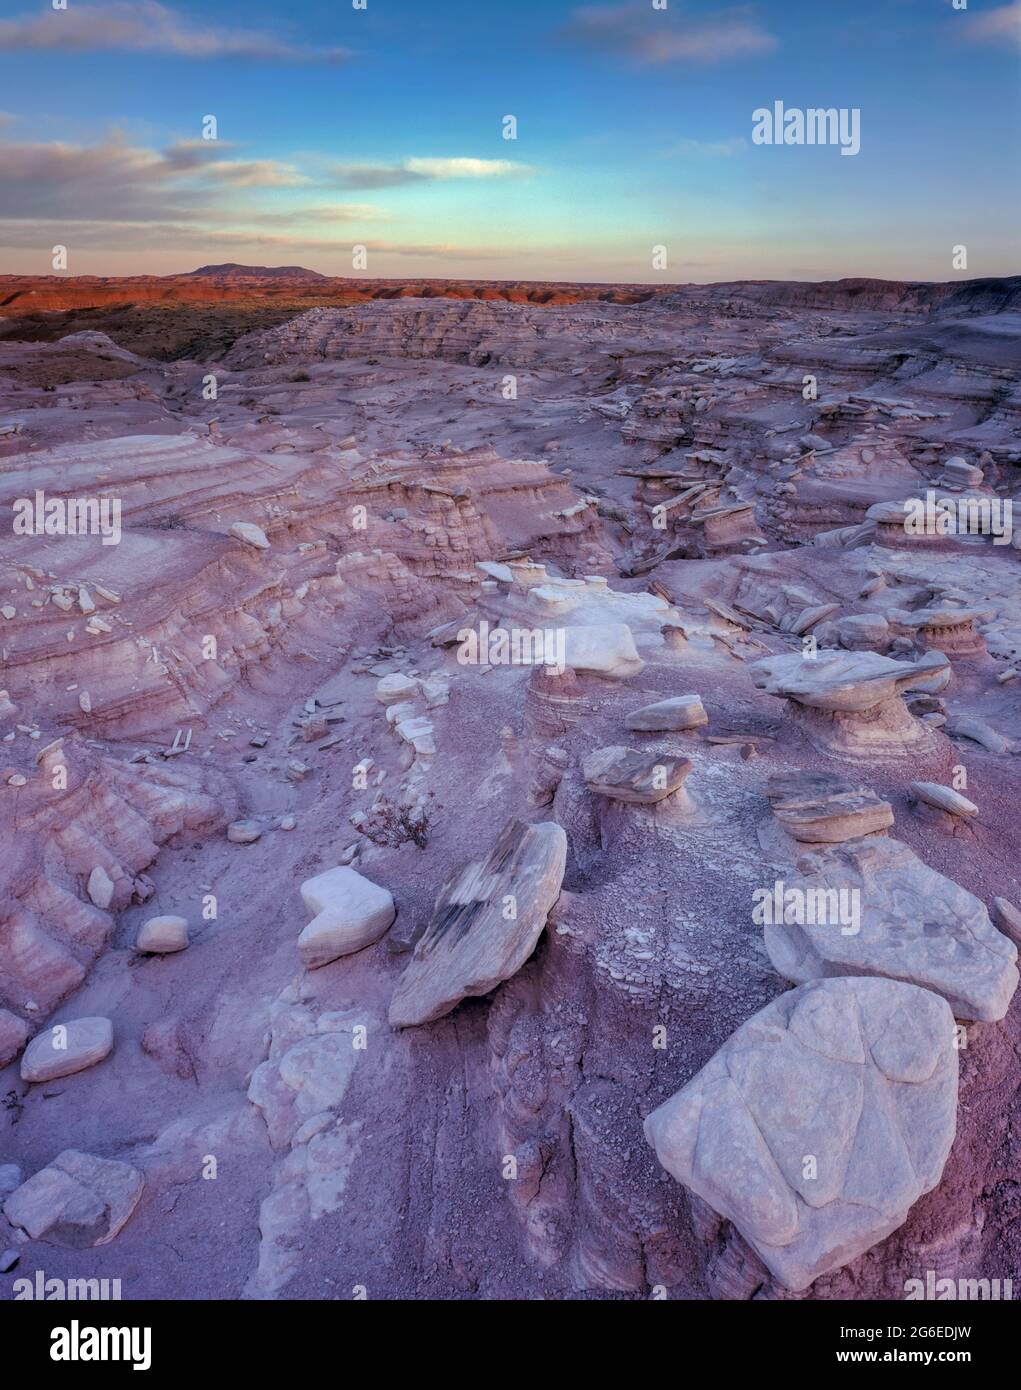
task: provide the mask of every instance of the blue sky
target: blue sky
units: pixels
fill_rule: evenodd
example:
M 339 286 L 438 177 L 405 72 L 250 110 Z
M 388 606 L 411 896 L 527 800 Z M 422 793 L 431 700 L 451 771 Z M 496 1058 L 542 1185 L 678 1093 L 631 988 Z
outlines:
M 0 271 L 51 274 L 51 247 L 68 246 L 70 274 L 172 273 L 211 261 L 302 264 L 330 274 L 352 274 L 352 245 L 367 247 L 369 276 L 677 282 L 754 278 L 830 278 L 846 274 L 931 279 L 1017 273 L 1020 220 L 1021 0 L 884 0 L 763 0 L 756 4 L 638 0 L 578 5 L 551 0 L 368 0 L 364 11 L 345 0 L 215 0 L 65 0 L 0 0 Z M 832 146 L 754 145 L 752 112 L 780 100 L 790 107 L 857 107 L 861 113 L 861 151 L 849 158 Z M 206 115 L 217 117 L 217 141 L 201 139 Z M 968 247 L 967 271 L 953 269 L 952 250 Z M 517 117 L 518 139 L 502 138 L 504 116 Z M 666 247 L 666 269 L 653 269 L 653 246 Z

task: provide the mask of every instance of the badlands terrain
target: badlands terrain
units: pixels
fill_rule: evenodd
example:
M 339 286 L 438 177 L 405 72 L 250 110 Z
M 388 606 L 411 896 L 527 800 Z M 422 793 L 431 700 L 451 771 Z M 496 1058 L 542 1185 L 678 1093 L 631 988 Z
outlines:
M 1010 510 L 1021 497 L 1021 279 L 930 284 L 757 282 L 685 287 L 381 284 L 223 266 L 165 281 L 3 280 L 0 343 L 0 1298 L 22 1277 L 121 1279 L 124 1299 L 906 1299 L 921 1280 L 1021 1280 L 1021 1015 L 1015 996 L 1021 925 L 1021 558 Z

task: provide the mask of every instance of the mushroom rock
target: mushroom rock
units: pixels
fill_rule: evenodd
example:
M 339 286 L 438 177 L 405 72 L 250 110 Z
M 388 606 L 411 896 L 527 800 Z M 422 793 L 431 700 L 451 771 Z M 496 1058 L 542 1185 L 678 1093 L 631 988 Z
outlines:
M 765 790 L 776 818 L 785 831 L 797 841 L 812 844 L 838 843 L 884 831 L 894 824 L 893 810 L 889 803 L 861 784 L 829 774 L 799 770 L 771 777 Z
M 989 610 L 957 609 L 943 606 L 916 610 L 909 614 L 899 614 L 897 620 L 900 626 L 912 628 L 916 637 L 928 648 L 943 652 L 952 657 L 983 655 L 987 650 L 984 636 L 974 628 L 976 622 L 991 616 Z
M 930 527 L 922 530 L 909 530 L 907 524 L 912 512 L 910 501 L 884 501 L 870 506 L 866 512 L 866 521 L 873 524 L 875 544 L 893 548 L 947 548 L 953 544 L 953 537 Z
M 681 623 L 665 623 L 663 627 L 663 639 L 665 648 L 670 652 L 683 653 L 687 652 L 690 646 L 688 629 Z
M 990 1022 L 1003 1018 L 1018 984 L 1017 949 L 994 927 L 981 900 L 922 862 L 904 843 L 888 837 L 873 837 L 808 851 L 797 860 L 797 873 L 784 883 L 788 904 L 782 914 L 769 902 L 761 912 L 766 949 L 778 973 L 798 984 L 829 976 L 882 976 L 926 987 L 945 998 L 958 1018 Z
M 551 821 L 529 826 L 515 819 L 506 824 L 489 854 L 481 860 L 468 863 L 445 882 L 437 897 L 432 916 L 415 947 L 412 959 L 394 991 L 389 1010 L 389 1023 L 400 1028 L 431 1022 L 450 1012 L 463 998 L 485 995 L 517 972 L 532 953 L 561 890 L 567 855 L 567 837 L 562 827 Z
M 938 1185 L 956 1132 L 958 1076 L 953 1017 L 946 1002 L 926 989 L 885 979 L 846 978 L 817 981 L 781 995 L 741 1026 L 692 1080 L 645 1119 L 645 1134 L 666 1171 L 734 1225 L 781 1284 L 793 1291 L 804 1290 L 823 1274 L 846 1264 L 900 1227 L 918 1198 Z
M 988 541 L 986 520 L 999 499 L 979 491 L 954 489 L 951 495 L 938 494 L 930 488 L 923 497 L 916 496 L 900 501 L 884 501 L 869 507 L 865 519 L 874 526 L 874 539 L 877 544 L 897 549 L 942 550 L 959 553 L 984 546 Z
M 747 544 L 766 543 L 756 523 L 754 505 L 750 503 L 735 503 L 693 512 L 689 520 L 691 525 L 703 527 L 704 544 L 707 550 L 717 550 Z
M 934 652 L 914 663 L 900 662 L 876 653 L 820 650 L 812 660 L 798 653 L 767 657 L 749 667 L 756 687 L 788 702 L 788 710 L 816 745 L 844 756 L 891 756 L 933 746 L 934 732 L 910 714 L 898 694 L 907 689 L 931 690 L 949 677 L 949 662 L 943 654 Z
M 524 591 L 547 582 L 548 578 L 546 566 L 540 563 L 535 563 L 528 559 L 508 561 L 505 568 L 509 573 L 508 581 L 513 589 Z
M 981 486 L 984 480 L 983 468 L 969 464 L 963 457 L 955 456 L 945 460 L 942 466 L 942 472 L 937 481 L 937 485 L 961 489 L 977 488 Z

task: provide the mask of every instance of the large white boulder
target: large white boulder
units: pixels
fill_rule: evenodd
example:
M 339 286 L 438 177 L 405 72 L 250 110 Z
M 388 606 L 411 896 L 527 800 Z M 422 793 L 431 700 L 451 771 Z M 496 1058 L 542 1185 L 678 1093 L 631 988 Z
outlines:
M 938 1184 L 956 1132 L 958 1065 L 953 1016 L 945 1001 L 926 989 L 882 979 L 842 978 L 815 982 L 783 994 L 740 1027 L 698 1074 L 645 1120 L 645 1133 L 665 1169 L 736 1226 L 782 1285 L 800 1291 L 822 1275 L 847 1263 L 900 1227 L 915 1201 Z
M 645 664 L 638 653 L 631 630 L 626 623 L 614 622 L 595 626 L 582 625 L 567 628 L 565 634 L 565 665 L 577 671 L 595 673 L 615 678 L 627 678 L 639 672 Z
M 303 964 L 307 969 L 318 968 L 340 957 L 362 949 L 378 940 L 391 925 L 396 915 L 393 897 L 387 889 L 373 883 L 351 868 L 341 866 L 329 870 L 302 884 L 301 894 L 306 907 L 317 915 L 304 929 L 298 938 L 298 951 Z

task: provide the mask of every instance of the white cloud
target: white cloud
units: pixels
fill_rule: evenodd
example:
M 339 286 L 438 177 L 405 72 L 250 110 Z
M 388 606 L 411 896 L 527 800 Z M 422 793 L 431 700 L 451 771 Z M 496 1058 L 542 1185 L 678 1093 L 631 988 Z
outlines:
M 194 59 L 226 58 L 296 62 L 340 62 L 352 57 L 350 50 L 337 48 L 323 49 L 290 42 L 270 33 L 243 28 L 212 25 L 195 21 L 154 0 L 115 0 L 111 3 L 88 5 L 73 0 L 66 10 L 53 10 L 48 4 L 43 10 L 0 21 L 0 50 L 85 51 L 110 50 L 159 53 Z
M 612 6 L 583 6 L 573 10 L 567 23 L 559 32 L 559 38 L 574 45 L 611 56 L 620 56 L 642 65 L 681 63 L 706 66 L 771 52 L 776 46 L 776 40 L 757 21 L 749 6 L 724 9 L 705 19 L 684 14 L 679 4 L 668 10 L 654 10 L 650 4 L 631 4 Z
M 342 164 L 333 166 L 332 175 L 342 186 L 354 188 L 378 188 L 399 186 L 421 182 L 530 176 L 535 172 L 530 166 L 505 160 L 489 160 L 466 157 L 444 158 L 408 158 L 396 164 Z
M 461 157 L 457 158 L 415 158 L 405 161 L 405 166 L 412 172 L 428 178 L 440 180 L 466 178 L 485 178 L 510 176 L 531 172 L 527 166 L 504 160 L 489 160 Z

